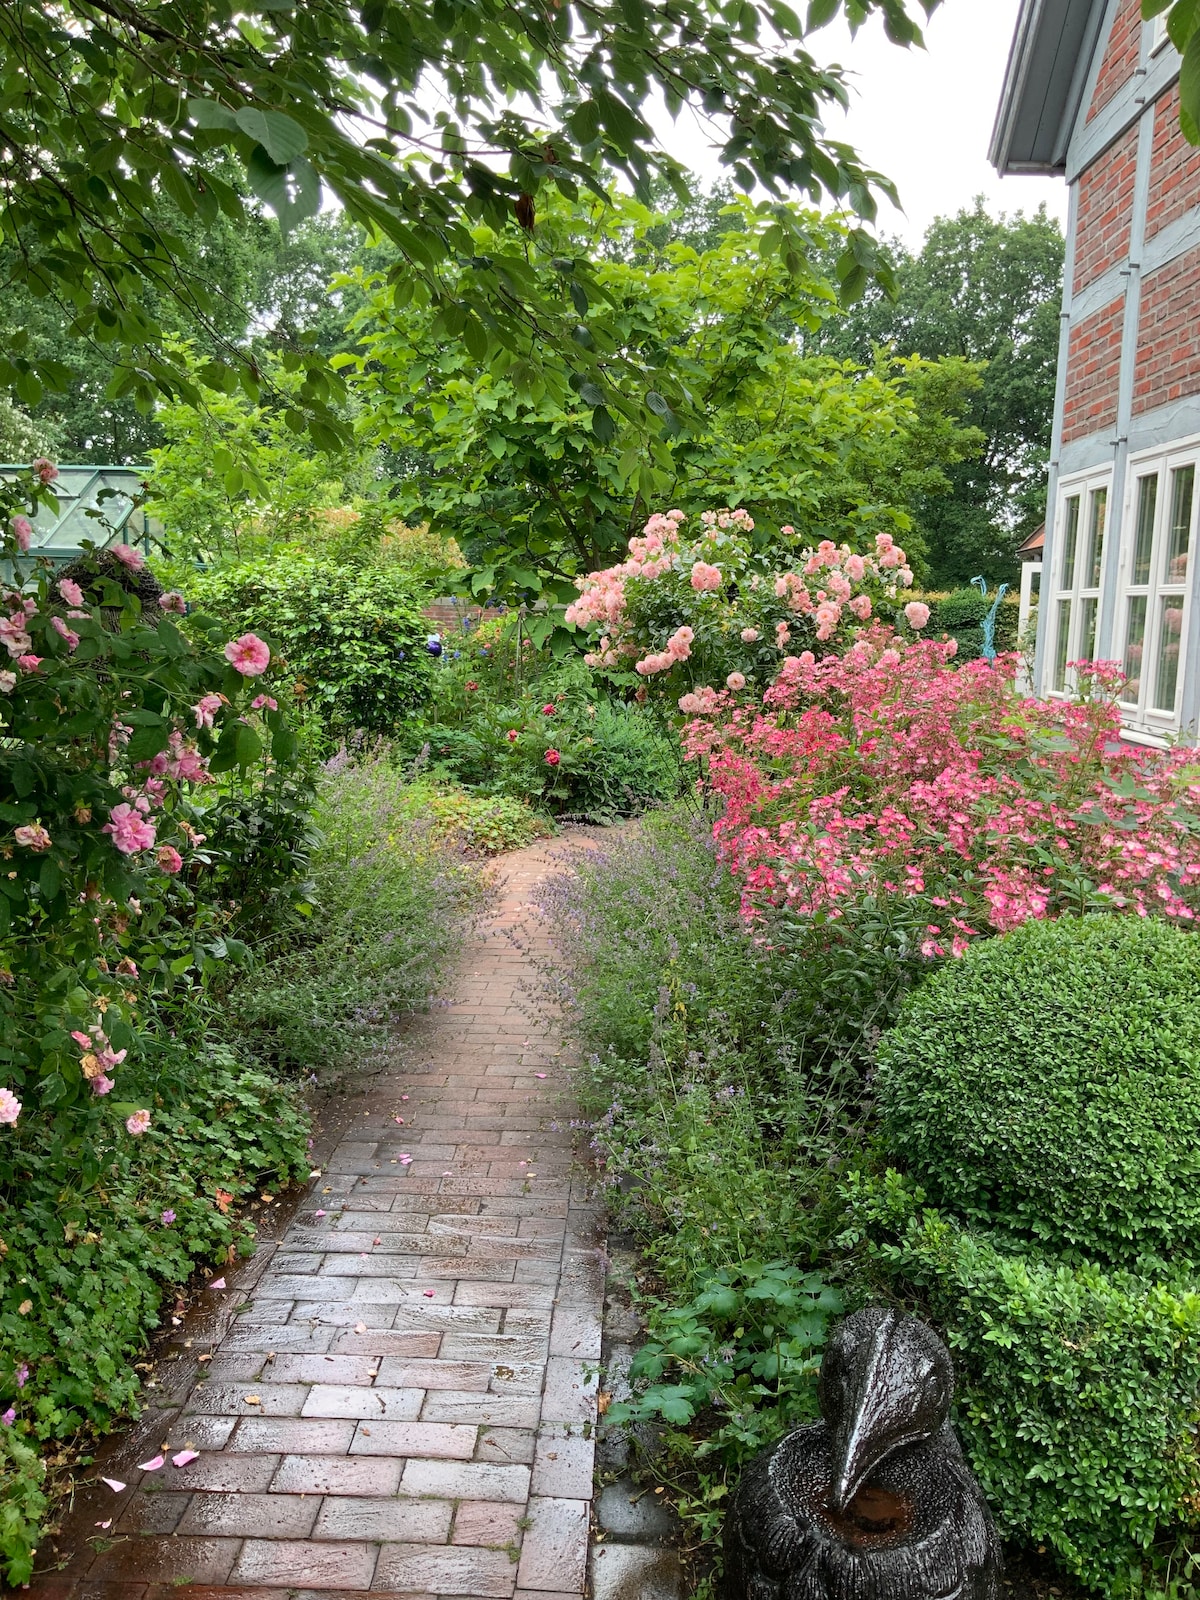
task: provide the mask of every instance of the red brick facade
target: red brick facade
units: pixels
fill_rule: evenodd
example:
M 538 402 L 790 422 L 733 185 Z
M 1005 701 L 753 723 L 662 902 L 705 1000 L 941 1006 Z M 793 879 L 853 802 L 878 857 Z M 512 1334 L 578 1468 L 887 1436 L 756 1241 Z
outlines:
M 1156 103 L 1151 174 L 1146 223 L 1146 238 L 1150 238 L 1200 203 L 1200 152 L 1184 138 L 1179 121 L 1180 105 L 1178 83 Z
M 1089 123 L 1135 73 L 1140 61 L 1142 22 L 1140 0 L 1123 0 L 1111 34 L 1107 43 L 1088 116 Z
M 1127 259 L 1129 251 L 1137 164 L 1137 129 L 1135 124 L 1091 166 L 1080 178 L 1076 232 L 1074 292 L 1078 293 L 1112 266 Z
M 1134 384 L 1133 410 L 1136 415 L 1186 396 L 1200 394 L 1200 250 L 1199 246 L 1172 261 L 1143 281 Z
M 1121 348 L 1124 320 L 1124 301 L 1119 299 L 1072 327 L 1069 341 L 1068 366 L 1063 424 L 1063 441 L 1068 442 L 1114 426 L 1116 420 Z

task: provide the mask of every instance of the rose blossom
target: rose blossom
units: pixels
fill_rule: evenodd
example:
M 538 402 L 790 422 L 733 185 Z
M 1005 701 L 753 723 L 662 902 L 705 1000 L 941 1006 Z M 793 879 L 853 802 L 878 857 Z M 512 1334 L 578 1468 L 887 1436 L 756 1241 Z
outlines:
M 715 566 L 701 561 L 696 561 L 692 568 L 690 581 L 692 588 L 698 592 L 711 592 L 721 588 L 722 576 L 719 569 Z
M 15 1124 L 21 1112 L 22 1104 L 11 1091 L 6 1088 L 0 1088 L 0 1124 Z
M 56 480 L 59 475 L 58 468 L 46 457 L 37 457 L 31 464 L 31 469 L 39 478 L 45 486 Z
M 552 767 L 556 767 L 561 761 L 560 751 L 552 748 L 546 751 L 544 759 L 547 764 Z
M 913 600 L 904 607 L 904 614 L 910 626 L 916 631 L 923 629 L 928 623 L 930 616 L 930 608 L 922 602 Z
M 753 627 L 748 627 L 741 630 L 740 637 L 741 641 L 746 644 L 752 644 L 758 641 L 760 637 L 759 631 Z
M 17 680 L 16 674 L 10 671 L 0 671 L 0 692 L 7 694 L 11 693 L 16 684 Z
M 167 874 L 177 874 L 182 869 L 183 863 L 182 857 L 176 848 L 170 845 L 163 845 L 158 849 L 156 858 L 159 868 Z
M 12 534 L 21 552 L 26 553 L 30 548 L 33 530 L 30 520 L 21 514 L 12 518 L 10 526 Z
M 868 620 L 872 613 L 872 603 L 869 596 L 862 593 L 853 597 L 849 603 L 849 608 L 855 617 L 862 621 Z
M 90 1080 L 92 1092 L 98 1098 L 109 1094 L 115 1086 L 114 1081 L 101 1072 Z
M 110 822 L 103 827 L 101 831 L 112 836 L 114 846 L 122 854 L 130 855 L 154 846 L 156 834 L 155 826 L 146 820 L 136 808 L 126 803 L 117 806 L 110 811 Z
M 33 654 L 23 654 L 17 657 L 17 665 L 25 672 L 33 672 L 37 670 L 43 658 L 37 656 Z
M 50 848 L 52 842 L 51 837 L 45 828 L 40 824 L 25 825 L 15 828 L 14 836 L 17 843 L 39 853 L 46 851 Z
M 126 1120 L 125 1125 L 131 1135 L 140 1136 L 150 1127 L 151 1119 L 151 1113 L 146 1109 L 135 1110 Z
M 131 572 L 136 572 L 145 567 L 145 554 L 124 543 L 110 546 L 110 553 Z
M 209 693 L 202 697 L 201 701 L 192 708 L 196 721 L 197 728 L 213 728 L 215 714 L 220 708 L 223 702 L 223 697 L 215 693 Z
M 62 618 L 53 615 L 50 620 L 53 627 L 67 645 L 69 651 L 73 652 L 77 647 L 80 641 L 80 636 L 68 627 Z
M 23 615 L 19 617 L 0 617 L 0 638 L 11 656 L 17 657 L 29 650 L 32 641 L 24 626 L 25 620 Z
M 277 701 L 272 697 L 266 694 L 260 694 L 253 699 L 251 703 L 251 709 L 256 710 L 265 709 L 271 711 L 278 711 L 278 706 Z
M 224 648 L 224 656 L 236 670 L 246 677 L 255 677 L 261 675 L 270 663 L 270 650 L 263 640 L 253 633 L 247 633 L 226 644 Z
M 745 687 L 746 683 L 746 677 L 739 671 L 732 671 L 726 678 L 726 685 L 730 690 L 739 691 Z
M 82 607 L 84 603 L 83 592 L 77 583 L 72 580 L 63 578 L 57 585 L 58 591 L 62 599 L 71 607 Z
M 168 591 L 159 596 L 158 605 L 163 611 L 181 614 L 186 614 L 186 602 L 183 595 L 178 591 Z

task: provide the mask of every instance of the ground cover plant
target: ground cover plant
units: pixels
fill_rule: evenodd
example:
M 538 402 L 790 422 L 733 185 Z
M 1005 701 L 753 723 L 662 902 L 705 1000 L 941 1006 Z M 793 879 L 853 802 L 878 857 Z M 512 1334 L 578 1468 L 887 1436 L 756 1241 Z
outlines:
M 643 1239 L 649 1334 L 633 1398 L 614 1415 L 667 1423 L 667 1465 L 703 1538 L 715 1533 L 731 1477 L 748 1453 L 809 1413 L 825 1308 L 883 1298 L 918 1308 L 948 1335 L 960 1369 L 959 1429 L 1004 1533 L 1109 1598 L 1198 1592 L 1196 1415 L 1200 1412 L 1200 1305 L 1193 1279 L 1191 1025 L 1197 994 L 1193 946 L 1200 844 L 1196 766 L 1191 751 L 1152 753 L 1117 744 L 1116 674 L 1094 667 L 1077 702 L 1041 705 L 1015 695 L 1005 664 L 956 663 L 954 644 L 889 634 L 872 617 L 817 650 L 778 651 L 770 685 L 687 690 L 685 740 L 703 781 L 694 819 L 654 818 L 563 889 L 556 903 L 569 1001 L 588 1057 L 582 1083 L 615 1205 Z

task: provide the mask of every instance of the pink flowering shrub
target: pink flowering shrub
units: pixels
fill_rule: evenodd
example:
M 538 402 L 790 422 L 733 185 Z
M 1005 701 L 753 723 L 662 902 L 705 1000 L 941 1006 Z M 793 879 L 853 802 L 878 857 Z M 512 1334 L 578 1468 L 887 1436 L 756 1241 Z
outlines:
M 844 650 L 871 619 L 880 617 L 912 633 L 928 623 L 929 609 L 917 601 L 900 610 L 898 597 L 913 581 L 904 553 L 890 533 L 878 533 L 868 554 L 826 539 L 816 548 L 798 549 L 786 570 L 774 570 L 754 547 L 754 520 L 743 510 L 704 511 L 690 533 L 684 513 L 678 509 L 650 516 L 641 535 L 630 540 L 627 561 L 577 580 L 580 595 L 566 610 L 566 622 L 594 633 L 597 643 L 587 658 L 589 666 L 615 674 L 635 673 L 644 682 L 640 699 L 652 694 L 691 715 L 697 700 L 719 685 L 760 692 L 772 680 L 783 657 L 808 649 L 822 655 Z
M 774 908 L 794 918 L 831 924 L 865 902 L 903 907 L 908 945 L 924 959 L 961 955 L 977 938 L 1064 913 L 1103 909 L 1161 915 L 1190 925 L 1200 904 L 1200 765 L 1191 749 L 1162 754 L 1118 742 L 1120 719 L 1113 694 L 1121 679 L 1113 664 L 1078 664 L 1087 695 L 1073 704 L 1018 698 L 1001 664 L 952 665 L 953 643 L 903 642 L 879 627 L 857 641 L 842 657 L 788 656 L 762 699 L 741 705 L 729 694 L 711 694 L 696 710 L 685 736 L 688 755 L 704 760 L 707 784 L 724 806 L 715 830 L 721 854 L 741 883 L 744 913 L 752 919 Z
M 143 555 L 127 547 L 72 565 L 72 577 L 58 577 L 48 562 L 28 557 L 30 519 L 41 503 L 53 504 L 54 464 L 35 462 L 26 483 L 0 486 L 0 551 L 13 573 L 0 595 L 0 851 L 6 868 L 0 883 L 0 1091 L 23 1103 L 22 1125 L 47 1107 L 125 1119 L 146 1110 L 141 1045 L 154 1007 L 165 1002 L 219 930 L 222 914 L 197 886 L 213 862 L 203 848 L 219 774 L 284 768 L 295 756 L 295 741 L 270 695 L 253 696 L 269 663 L 269 648 L 258 638 L 186 636 L 166 608 L 142 609 Z

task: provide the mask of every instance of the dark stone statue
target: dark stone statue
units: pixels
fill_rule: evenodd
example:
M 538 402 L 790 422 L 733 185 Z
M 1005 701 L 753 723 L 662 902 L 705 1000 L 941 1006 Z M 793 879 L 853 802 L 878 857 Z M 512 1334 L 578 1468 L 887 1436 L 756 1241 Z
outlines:
M 795 1431 L 751 1462 L 741 1480 L 724 1527 L 726 1600 L 995 1600 L 1001 1564 L 998 1541 L 983 1497 L 948 1422 L 954 1371 L 947 1348 L 931 1329 L 915 1317 L 871 1307 L 843 1320 L 832 1333 L 822 1364 L 818 1391 L 822 1422 Z

